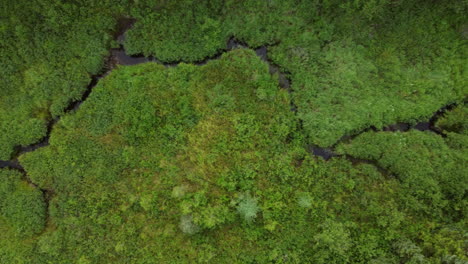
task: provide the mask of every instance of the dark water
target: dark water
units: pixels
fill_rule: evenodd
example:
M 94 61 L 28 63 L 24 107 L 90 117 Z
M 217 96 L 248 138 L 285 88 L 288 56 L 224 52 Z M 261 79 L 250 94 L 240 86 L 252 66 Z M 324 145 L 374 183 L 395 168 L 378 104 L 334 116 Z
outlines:
M 235 39 L 236 38 L 230 38 L 228 41 L 227 45 L 227 49 L 228 51 L 231 50 L 241 48 L 248 48 L 248 45 L 240 41 Z
M 432 131 L 434 132 L 431 126 L 430 122 L 419 122 L 421 123 L 417 123 L 413 128 L 420 131 Z
M 285 74 L 281 71 L 279 67 L 275 65 L 269 60 L 268 55 L 268 51 L 266 46 L 262 46 L 254 50 L 257 55 L 261 60 L 266 62 L 269 66 L 269 70 L 270 74 L 277 74 L 279 78 L 279 84 L 281 88 L 288 89 L 289 92 L 290 90 L 290 81 Z
M 137 20 L 133 18 L 123 17 L 117 21 L 117 26 L 115 31 L 113 35 L 114 39 L 120 44 L 123 44 L 125 41 L 126 36 L 125 33 L 127 31 L 133 26 L 136 21 Z
M 265 46 L 261 46 L 263 47 L 260 47 L 256 49 L 255 48 L 255 52 L 260 59 L 264 61 L 268 61 L 267 54 L 267 47 Z
M 236 49 L 244 48 L 248 48 L 247 44 L 244 43 L 234 38 L 230 38 L 227 42 L 226 44 L 226 48 L 213 56 L 206 58 L 201 61 L 191 63 L 198 66 L 202 66 L 206 64 L 210 61 L 219 59 L 222 55 L 223 53 Z M 171 66 L 177 66 L 178 63 L 175 64 L 173 63 L 168 64 Z M 163 64 L 167 66 L 168 63 Z
M 452 110 L 458 104 L 454 103 L 451 103 L 442 107 L 433 113 L 433 115 L 428 119 L 420 122 L 412 126 L 407 123 L 399 123 L 388 126 L 382 129 L 385 131 L 400 131 L 405 132 L 413 129 L 421 131 L 429 131 L 437 134 L 443 137 L 447 136 L 439 129 L 435 125 L 436 121 L 443 115 L 448 111 Z
M 445 134 L 441 132 L 438 128 L 435 127 L 435 123 L 439 116 L 443 114 L 445 111 L 438 110 L 430 119 L 426 121 L 422 121 L 414 125 L 410 125 L 409 123 L 398 123 L 387 126 L 382 129 L 382 131 L 386 131 L 395 132 L 397 131 L 402 132 L 406 132 L 411 130 L 412 129 L 420 131 L 427 131 L 432 132 L 438 134 L 442 136 L 445 136 Z M 442 108 L 440 109 L 446 109 L 446 107 Z
M 421 131 L 428 131 L 439 135 L 445 137 L 446 135 L 437 128 L 434 125 L 438 118 L 446 112 L 454 108 L 456 104 L 449 104 L 436 111 L 429 120 L 420 122 L 414 125 L 407 123 L 400 122 L 395 124 L 388 125 L 381 130 L 379 130 L 374 127 L 370 127 L 356 134 L 352 135 L 345 135 L 336 143 L 332 147 L 328 148 L 323 148 L 316 146 L 309 146 L 309 152 L 314 155 L 322 157 L 323 159 L 327 160 L 335 156 L 341 156 L 333 152 L 334 147 L 340 143 L 345 142 L 350 142 L 356 137 L 363 133 L 371 131 L 377 132 L 381 131 L 392 132 L 407 132 L 413 129 Z
M 385 131 L 397 132 L 396 131 L 402 132 L 406 132 L 410 130 L 411 129 L 413 129 L 421 131 L 430 131 L 435 132 L 432 127 L 429 121 L 423 121 L 425 122 L 420 122 L 413 126 L 412 126 L 408 123 L 399 123 L 393 124 L 383 128 L 382 130 Z
M 23 171 L 24 170 L 22 166 L 21 166 L 17 160 L 6 161 L 0 160 L 0 168 L 8 168 L 15 169 Z
M 93 87 L 95 86 L 100 78 L 103 78 L 99 75 L 97 76 L 93 76 L 90 83 L 88 85 L 86 90 L 82 96 L 81 100 L 70 103 L 68 107 L 66 108 L 65 113 L 72 111 L 76 111 L 86 99 L 87 99 L 91 92 Z M 53 121 L 52 125 L 53 125 L 59 120 L 57 119 Z
M 275 66 L 276 65 L 269 64 L 270 72 L 270 74 L 277 74 L 279 79 L 279 86 L 282 88 L 286 89 L 290 92 L 292 92 L 291 87 L 290 81 L 286 76 L 286 74 L 285 74 L 280 71 L 279 67 Z
M 309 147 L 309 152 L 316 156 L 322 157 L 324 160 L 328 160 L 333 157 L 337 156 L 337 154 L 335 154 L 331 148 L 322 148 L 314 145 Z
M 123 45 L 125 41 L 127 30 L 131 28 L 135 22 L 135 19 L 129 18 L 123 18 L 118 21 L 117 28 L 113 35 L 115 40 L 120 44 L 120 48 L 110 49 L 110 55 L 106 60 L 106 67 L 102 73 L 93 76 L 91 81 L 82 97 L 80 101 L 71 102 L 65 110 L 65 113 L 78 110 L 83 101 L 87 99 L 94 87 L 100 79 L 104 77 L 118 65 L 135 65 L 148 62 L 160 63 L 166 67 L 176 67 L 181 62 L 163 63 L 154 58 L 141 55 L 127 55 Z M 434 128 L 434 123 L 438 116 L 453 107 L 453 105 L 444 107 L 437 111 L 430 120 L 418 123 L 412 127 L 407 123 L 396 123 L 383 128 L 383 131 L 398 131 L 405 132 L 414 129 L 422 131 L 430 131 L 444 135 Z M 266 46 L 262 46 L 254 50 L 260 59 L 268 63 L 270 74 L 277 74 L 279 79 L 279 86 L 291 92 L 291 83 L 286 74 L 283 73 L 278 66 L 274 65 L 268 58 L 268 50 Z M 16 157 L 27 152 L 33 151 L 39 148 L 49 145 L 49 139 L 52 128 L 60 119 L 56 118 L 49 123 L 47 135 L 38 143 L 27 146 L 17 148 L 15 155 Z M 213 56 L 192 64 L 200 66 L 204 65 L 212 60 L 219 59 L 224 52 L 240 48 L 249 48 L 247 44 L 237 40 L 231 37 L 226 44 L 226 49 Z M 310 146 L 309 150 L 313 155 L 322 157 L 325 161 L 338 155 L 333 152 L 333 147 L 329 148 L 323 148 L 316 146 Z M 23 170 L 17 159 L 17 157 L 9 161 L 4 161 L 0 160 L 0 168 L 13 168 Z M 344 136 L 339 142 L 347 141 L 364 132 L 371 130 L 376 131 L 376 128 L 369 128 L 356 135 L 348 136 Z M 293 102 L 291 102 L 291 110 L 296 112 L 297 108 Z
M 115 49 L 111 49 L 111 54 L 109 59 L 110 65 L 107 66 L 111 69 L 117 64 L 122 65 L 134 65 L 150 61 L 150 58 L 145 57 L 142 55 L 127 55 L 124 49 L 123 45 L 125 41 L 126 37 L 126 32 L 131 29 L 136 20 L 132 18 L 121 18 L 117 24 L 117 29 L 114 35 L 114 39 L 119 43 L 120 47 Z
M 106 67 L 103 73 L 98 74 L 91 77 L 91 81 L 88 86 L 81 99 L 81 100 L 71 102 L 64 111 L 66 113 L 78 110 L 83 101 L 85 101 L 98 81 L 109 73 L 117 64 L 126 65 L 132 65 L 148 61 L 148 59 L 141 56 L 127 56 L 122 48 L 119 49 L 111 49 L 111 55 L 106 60 Z M 15 152 L 12 159 L 7 161 L 0 160 L 0 168 L 12 168 L 24 171 L 17 158 L 24 153 L 30 152 L 49 145 L 50 134 L 54 125 L 59 121 L 59 118 L 55 118 L 48 123 L 46 136 L 37 143 L 26 146 L 20 146 L 16 147 Z M 123 42 L 125 39 L 125 33 L 133 24 L 136 20 L 125 18 L 120 20 L 119 20 L 116 32 L 114 34 L 114 38 L 119 42 Z
M 409 124 L 405 123 L 396 123 L 383 128 L 382 130 L 385 131 L 397 132 L 395 131 L 405 132 L 409 130 L 411 126 Z
M 19 153 L 24 154 L 22 153 L 30 152 L 35 150 L 49 145 L 48 138 L 49 137 L 45 137 L 44 139 L 39 142 L 31 145 L 18 147 L 16 152 Z
M 134 65 L 144 63 L 151 61 L 151 59 L 147 57 L 142 56 L 133 56 L 127 55 L 123 49 L 113 49 L 111 52 L 111 56 L 116 64 L 123 65 Z

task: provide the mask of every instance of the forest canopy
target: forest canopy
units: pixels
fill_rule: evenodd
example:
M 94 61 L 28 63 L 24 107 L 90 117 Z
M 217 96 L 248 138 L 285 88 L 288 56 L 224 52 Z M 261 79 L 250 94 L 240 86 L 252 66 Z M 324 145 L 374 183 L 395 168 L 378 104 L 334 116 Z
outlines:
M 0 263 L 403 263 L 468 263 L 467 212 L 468 169 L 467 74 L 468 5 L 466 1 L 380 0 L 371 1 L 307 0 L 219 0 L 59 1 L 53 0 L 3 1 L 0 11 L 0 153 Z

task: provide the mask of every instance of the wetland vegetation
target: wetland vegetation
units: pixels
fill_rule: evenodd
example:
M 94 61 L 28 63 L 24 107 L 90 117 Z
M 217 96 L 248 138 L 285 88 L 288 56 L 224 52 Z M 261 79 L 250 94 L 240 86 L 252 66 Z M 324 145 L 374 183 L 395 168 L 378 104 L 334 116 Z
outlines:
M 436 263 L 459 264 L 468 262 L 467 213 L 468 163 L 467 80 L 468 5 L 466 1 L 380 0 L 369 1 L 309 0 L 176 0 L 93 0 L 61 1 L 55 0 L 3 1 L 0 16 L 0 164 L 0 263 L 396 263 Z

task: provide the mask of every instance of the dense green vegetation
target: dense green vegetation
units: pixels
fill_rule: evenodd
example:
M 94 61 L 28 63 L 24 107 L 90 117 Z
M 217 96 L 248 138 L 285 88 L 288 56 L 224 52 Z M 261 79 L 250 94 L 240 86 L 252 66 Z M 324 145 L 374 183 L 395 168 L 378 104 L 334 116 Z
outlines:
M 468 124 L 466 121 L 468 117 L 468 108 L 464 105 L 459 105 L 452 110 L 447 112 L 439 119 L 438 119 L 436 124 L 442 131 L 450 133 L 456 133 L 466 135 L 468 136 Z
M 97 74 L 103 66 L 104 56 L 108 54 L 108 48 L 112 38 L 111 33 L 115 28 L 116 20 L 109 12 L 114 8 L 102 11 L 98 9 L 107 8 L 104 4 L 98 8 L 89 1 L 82 1 L 84 4 L 75 4 L 58 1 L 42 0 L 35 1 L 3 1 L 0 11 L 1 20 L 0 25 L 0 72 L 3 77 L 0 81 L 1 90 L 0 99 L 0 159 L 8 160 L 13 152 L 14 147 L 20 145 L 28 145 L 36 142 L 46 135 L 47 121 L 62 114 L 69 102 L 80 98 L 90 80 L 90 74 Z
M 36 187 L 28 185 L 28 183 L 21 179 L 21 173 L 15 171 L 2 169 L 0 172 L 1 174 L 2 182 L 0 188 L 0 215 L 3 221 L 9 225 L 12 230 L 21 236 L 29 236 L 39 232 L 43 229 L 45 222 L 45 204 L 41 192 Z
M 162 61 L 196 61 L 214 54 L 225 46 L 228 36 L 234 36 L 254 48 L 263 45 L 272 45 L 270 59 L 289 74 L 293 84 L 294 99 L 310 142 L 322 146 L 329 146 L 337 142 L 342 136 L 358 132 L 370 126 L 380 128 L 391 123 L 402 122 L 414 123 L 427 118 L 444 105 L 462 99 L 466 91 L 466 41 L 461 34 L 466 34 L 462 18 L 467 5 L 450 0 L 436 4 L 428 1 L 373 1 L 366 3 L 359 1 L 344 3 L 337 1 L 207 1 L 201 4 L 190 1 L 180 1 L 135 12 L 135 16 L 141 19 L 129 33 L 127 49 L 134 54 L 154 55 Z
M 0 147 L 0 159 L 9 159 L 15 146 L 35 143 L 46 134 L 46 121 L 61 115 L 69 102 L 80 98 L 90 80 L 89 75 L 97 73 L 101 70 L 120 17 L 129 16 L 136 18 L 137 22 L 127 35 L 125 47 L 129 54 L 153 55 L 162 62 L 199 61 L 225 49 L 227 40 L 232 36 L 254 47 L 272 44 L 270 58 L 288 73 L 293 81 L 294 98 L 310 142 L 323 146 L 333 145 L 343 135 L 358 132 L 371 125 L 378 127 L 397 122 L 414 122 L 428 117 L 441 106 L 460 100 L 466 91 L 466 73 L 464 59 L 466 55 L 466 25 L 464 20 L 467 6 L 463 1 L 442 1 L 435 3 L 424 1 L 352 1 L 346 4 L 339 1 L 212 1 L 139 1 L 135 3 L 97 1 L 65 2 L 46 0 L 37 0 L 32 3 L 21 1 L 9 4 L 2 12 L 0 50 L 3 59 L 0 68 L 3 76 L 0 106 Z
M 43 195 L 40 190 L 23 180 L 21 173 L 12 170 L 0 169 L 0 176 L 1 179 L 0 184 L 0 261 L 3 263 L 27 263 L 33 256 L 32 250 L 34 241 L 30 239 L 38 234 L 44 229 L 46 217 L 46 206 Z
M 230 33 L 224 29 L 222 19 L 222 1 L 191 1 L 184 0 L 180 1 L 162 1 L 156 4 L 152 1 L 142 1 L 137 7 L 132 9 L 131 16 L 138 20 L 128 34 L 125 45 L 126 51 L 130 54 L 143 54 L 147 56 L 152 55 L 156 56 L 159 60 L 164 62 L 185 61 L 193 62 L 202 60 L 207 57 L 213 56 L 219 51 L 226 48 L 226 43 Z
M 301 30 L 295 35 L 290 33 L 272 51 L 273 60 L 290 72 L 299 116 L 304 122 L 304 128 L 313 143 L 324 146 L 333 144 L 344 135 L 358 132 L 370 126 L 380 128 L 388 124 L 399 122 L 413 122 L 430 117 L 435 111 L 444 105 L 462 98 L 466 90 L 466 75 L 465 71 L 466 41 L 462 39 L 456 28 L 457 23 L 449 4 L 442 4 L 435 7 L 427 1 L 406 1 L 388 5 L 395 5 L 380 11 L 371 19 L 363 16 L 362 12 L 350 11 L 329 20 L 320 16 L 317 22 L 306 25 L 310 30 Z M 391 17 L 391 24 L 387 21 Z
M 376 160 L 379 165 L 386 169 L 393 175 L 399 179 L 408 190 L 403 193 L 409 196 L 406 200 L 409 205 L 434 218 L 450 219 L 465 214 L 464 210 L 468 208 L 464 195 L 468 184 L 468 179 L 465 174 L 461 173 L 464 169 L 468 157 L 463 149 L 450 148 L 440 136 L 429 132 L 411 131 L 406 133 L 368 132 L 357 137 L 350 143 L 339 147 L 340 151 L 355 157 L 371 160 Z M 445 214 L 445 210 L 451 217 Z
M 468 178 L 465 167 L 468 157 L 466 150 L 466 135 L 454 133 L 449 135 L 445 140 L 436 134 L 429 132 L 410 131 L 406 133 L 370 132 L 360 135 L 350 143 L 339 145 L 339 151 L 358 158 L 376 161 L 378 165 L 386 170 L 388 175 L 398 180 L 402 189 L 399 195 L 402 199 L 404 208 L 411 208 L 415 213 L 413 221 L 430 221 L 430 231 L 435 240 L 428 250 L 432 252 L 439 252 L 448 250 L 439 248 L 437 243 L 449 243 L 448 247 L 456 248 L 455 243 L 460 245 L 464 242 L 449 241 L 450 237 L 467 228 L 466 210 L 468 207 L 466 197 L 466 192 L 468 184 Z M 443 238 L 446 242 L 436 241 Z M 447 115 L 452 118 L 452 112 Z M 453 232 L 450 236 L 447 232 Z M 458 113 L 458 109 L 453 112 Z
M 466 96 L 467 1 L 422 1 L 254 0 L 208 0 L 70 1 L 38 0 L 7 2 L 0 11 L 0 71 L 4 77 L 0 82 L 0 161 L 13 159 L 16 147 L 36 143 L 45 136 L 51 120 L 60 118 L 52 128 L 48 145 L 20 155 L 18 160 L 25 170 L 0 169 L 0 263 L 402 263 L 468 263 L 467 221 L 468 151 Z M 136 21 L 121 40 L 127 54 L 153 56 L 156 61 L 130 66 L 118 65 L 98 81 L 85 101 L 75 110 L 65 111 L 71 102 L 81 99 L 93 76 L 115 66 L 106 57 L 131 17 Z M 397 122 L 415 123 L 427 119 L 448 103 L 454 106 L 436 117 L 434 127 L 439 131 L 361 132 L 372 127 L 379 129 Z M 331 147 L 336 155 L 328 161 L 309 153 L 310 145 Z M 289 90 L 279 87 L 280 76 L 268 64 L 276 65 L 292 82 Z M 225 52 L 228 41 L 233 37 L 249 47 Z M 267 45 L 269 62 L 262 61 L 252 49 Z M 190 64 L 223 54 L 203 65 Z

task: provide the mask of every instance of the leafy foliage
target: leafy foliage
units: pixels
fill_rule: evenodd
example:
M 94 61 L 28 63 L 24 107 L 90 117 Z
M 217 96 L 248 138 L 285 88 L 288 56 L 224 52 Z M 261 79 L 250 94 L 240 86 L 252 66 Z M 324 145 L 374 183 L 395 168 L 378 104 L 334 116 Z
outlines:
M 304 25 L 305 29 L 296 33 L 293 29 L 281 38 L 281 43 L 271 49 L 271 59 L 291 74 L 293 93 L 299 116 L 303 120 L 304 128 L 311 143 L 325 147 L 335 144 L 342 136 L 357 133 L 371 126 L 378 128 L 397 122 L 415 122 L 429 117 L 439 108 L 463 97 L 466 91 L 465 67 L 462 58 L 466 56 L 464 46 L 465 41 L 458 30 L 461 26 L 456 18 L 457 14 L 445 4 L 437 5 L 411 1 L 396 1 L 392 8 L 384 8 L 385 4 L 378 8 L 380 15 L 369 21 L 363 18 L 362 13 L 369 8 L 364 6 L 362 11 L 348 11 L 341 16 L 316 18 L 317 22 Z M 391 17 L 392 23 L 383 22 L 384 17 Z
M 1 181 L 0 186 L 0 222 L 2 229 L 9 228 L 11 231 L 6 232 L 12 232 L 21 237 L 27 237 L 38 233 L 43 230 L 45 223 L 45 215 L 46 215 L 44 198 L 41 192 L 35 188 L 28 185 L 25 181 L 21 180 L 21 175 L 19 172 L 3 169 L 0 172 L 0 177 Z
M 240 199 L 241 199 L 237 207 L 237 210 L 241 216 L 246 222 L 251 223 L 257 216 L 259 209 L 258 205 L 256 200 L 248 194 L 244 194 Z
M 163 1 L 155 6 L 153 3 L 141 3 L 139 7 L 132 9 L 131 15 L 137 19 L 136 23 L 126 36 L 125 47 L 129 54 L 143 54 L 147 56 L 152 55 L 164 62 L 182 61 L 199 61 L 214 55 L 220 50 L 225 48 L 228 36 L 228 32 L 223 28 L 223 24 L 220 18 L 222 14 L 221 9 L 222 5 L 222 1 L 198 1 L 185 0 L 181 1 Z
M 365 133 L 359 136 L 350 143 L 341 146 L 341 152 L 360 158 L 374 160 L 383 167 L 396 175 L 407 189 L 405 192 L 408 205 L 411 209 L 419 210 L 433 217 L 456 219 L 461 215 L 465 215 L 466 202 L 465 197 L 467 191 L 468 179 L 464 166 L 468 158 L 462 150 L 450 148 L 441 137 L 434 134 L 417 131 L 413 131 L 405 133 L 392 133 L 376 132 Z M 441 215 L 444 209 L 455 215 Z
M 437 121 L 436 126 L 443 130 L 443 131 L 461 134 L 464 135 L 468 135 L 468 124 L 466 121 L 468 118 L 468 108 L 464 105 L 460 105 L 452 110 L 446 113 L 440 118 Z
M 3 19 L 0 25 L 0 56 L 3 58 L 0 63 L 0 72 L 3 77 L 0 81 L 1 92 L 0 99 L 0 159 L 9 160 L 14 151 L 14 147 L 21 145 L 25 146 L 36 142 L 46 135 L 47 122 L 56 117 L 62 115 L 69 102 L 80 99 L 90 81 L 90 75 L 99 73 L 104 63 L 103 59 L 108 53 L 108 48 L 112 39 L 111 33 L 116 23 L 116 19 L 112 16 L 112 12 L 117 12 L 118 8 L 114 7 L 108 2 L 101 1 L 100 7 L 95 6 L 97 1 L 84 1 L 80 3 L 64 3 L 60 1 L 36 0 L 32 2 L 22 1 L 11 2 L 0 10 L 0 15 Z
M 0 159 L 10 159 L 16 147 L 36 142 L 46 134 L 46 124 L 55 117 L 62 117 L 53 127 L 48 145 L 18 157 L 25 174 L 10 170 L 0 170 L 0 263 L 418 263 L 466 263 L 466 231 L 467 141 L 465 106 L 460 103 L 466 95 L 466 4 L 462 1 L 317 0 L 296 1 L 212 0 L 66 1 L 36 0 L 16 2 L 1 10 L 0 33 L 0 71 L 4 77 L 0 82 Z M 78 110 L 63 113 L 68 103 L 81 97 L 92 76 L 101 72 L 110 47 L 118 47 L 113 39 L 122 32 L 122 21 L 135 18 L 133 26 L 119 39 L 128 53 L 155 57 L 152 62 L 131 66 L 118 66 L 100 80 Z M 310 145 L 333 146 L 342 138 L 373 126 L 379 128 L 397 122 L 413 123 L 430 117 L 438 108 L 457 101 L 459 105 L 435 122 L 443 136 L 430 132 L 366 132 L 339 143 L 331 160 L 316 159 L 307 151 Z M 187 64 L 220 54 L 232 36 L 252 48 L 268 45 L 268 59 L 291 79 L 290 91 L 279 88 L 277 71 L 246 48 L 235 49 L 202 65 Z M 40 189 L 47 194 L 48 209 Z M 159 61 L 182 63 L 161 65 Z

